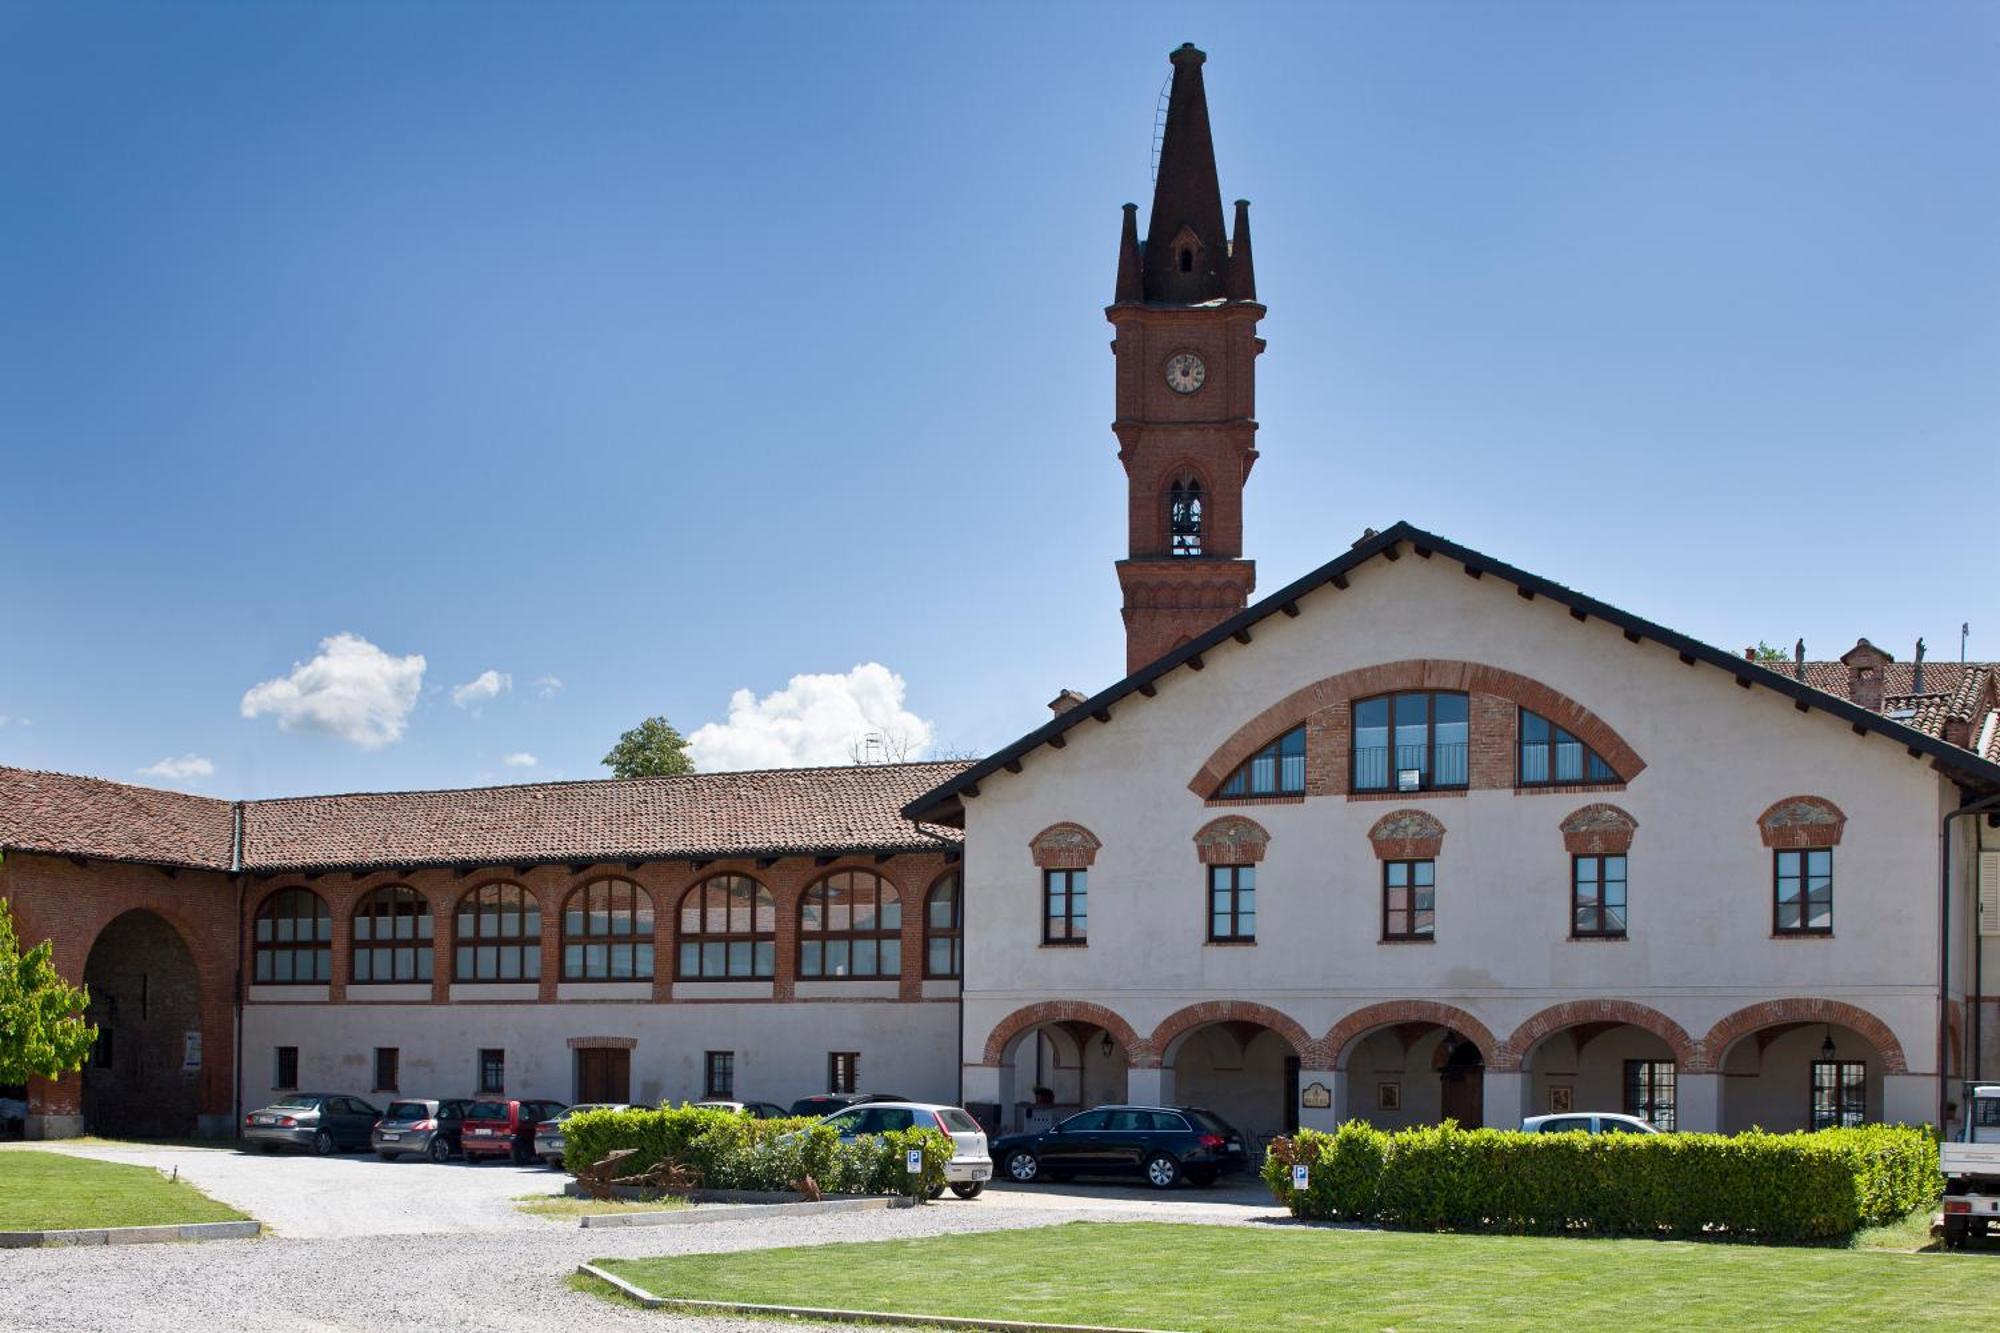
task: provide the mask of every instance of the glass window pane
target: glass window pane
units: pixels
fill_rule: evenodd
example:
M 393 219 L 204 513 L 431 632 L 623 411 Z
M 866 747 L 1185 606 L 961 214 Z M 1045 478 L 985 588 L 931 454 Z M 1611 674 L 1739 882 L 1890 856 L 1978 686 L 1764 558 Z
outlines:
M 809 940 L 802 943 L 801 964 L 801 974 L 810 977 L 818 977 L 823 975 L 824 960 L 822 942 L 814 940 Z
M 899 896 L 885 885 L 883 892 L 883 897 L 879 918 L 880 928 L 886 930 L 901 930 L 901 906 Z
M 754 946 L 754 976 L 769 978 L 774 975 L 775 945 L 772 941 L 759 941 Z
M 889 939 L 881 941 L 879 945 L 879 958 L 878 975 L 893 977 L 899 976 L 901 971 L 900 940 Z
M 928 972 L 934 975 L 942 976 L 950 974 L 951 940 L 934 938 L 928 942 L 926 967 Z
M 684 942 L 680 945 L 678 971 L 685 976 L 699 976 L 700 945 L 692 942 Z
M 877 941 L 871 939 L 853 940 L 851 947 L 851 976 L 872 976 L 878 974 L 878 960 Z

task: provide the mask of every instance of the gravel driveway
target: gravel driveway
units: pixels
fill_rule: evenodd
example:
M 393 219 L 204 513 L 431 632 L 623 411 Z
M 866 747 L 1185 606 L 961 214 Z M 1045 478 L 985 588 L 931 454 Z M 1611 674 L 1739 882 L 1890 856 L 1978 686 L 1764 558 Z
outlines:
M 694 1318 L 630 1309 L 570 1290 L 565 1279 L 585 1259 L 760 1248 L 1039 1226 L 1077 1219 L 1230 1222 L 1275 1213 L 1235 1190 L 1152 1192 L 1137 1187 L 1073 1186 L 1058 1190 L 995 1189 L 975 1202 L 946 1199 L 921 1209 L 721 1222 L 692 1226 L 584 1231 L 573 1222 L 529 1217 L 512 1209 L 515 1195 L 558 1191 L 563 1177 L 537 1168 L 380 1163 L 371 1157 L 267 1157 L 204 1149 L 88 1148 L 78 1154 L 166 1167 L 271 1224 L 275 1235 L 256 1241 L 8 1252 L 0 1264 L 0 1330 L 46 1333 L 219 1333 L 223 1330 L 504 1330 L 508 1333 L 567 1333 L 582 1327 L 650 1329 L 655 1333 L 769 1333 L 771 1322 Z

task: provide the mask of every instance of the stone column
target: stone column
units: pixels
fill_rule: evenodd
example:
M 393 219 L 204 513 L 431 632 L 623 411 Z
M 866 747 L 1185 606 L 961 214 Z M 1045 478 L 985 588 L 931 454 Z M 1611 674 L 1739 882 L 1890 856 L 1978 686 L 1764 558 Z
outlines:
M 1497 1129 L 1518 1129 L 1522 1120 L 1529 1112 L 1527 1101 L 1530 1077 L 1524 1070 L 1496 1071 L 1489 1069 L 1483 1074 L 1483 1096 L 1482 1117 L 1485 1127 Z
M 1313 1070 L 1301 1069 L 1299 1073 L 1300 1101 L 1298 1116 L 1300 1128 L 1331 1132 L 1337 1127 L 1343 1117 L 1346 1099 L 1345 1073 L 1339 1070 Z M 1314 1106 L 1309 1103 L 1319 1099 L 1317 1090 L 1324 1090 L 1326 1106 Z
M 1724 1133 L 1722 1099 L 1723 1078 L 1720 1073 L 1690 1073 L 1682 1071 L 1676 1073 L 1675 1127 L 1685 1132 Z
M 1127 1100 L 1135 1105 L 1169 1106 L 1173 1104 L 1174 1088 L 1174 1071 L 1168 1067 L 1131 1067 L 1127 1073 Z

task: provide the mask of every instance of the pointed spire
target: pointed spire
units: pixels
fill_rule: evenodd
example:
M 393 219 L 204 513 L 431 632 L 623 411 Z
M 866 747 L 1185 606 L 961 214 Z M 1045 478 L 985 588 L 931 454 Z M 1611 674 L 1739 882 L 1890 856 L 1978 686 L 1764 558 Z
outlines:
M 1249 219 L 1249 201 L 1240 199 L 1235 202 L 1235 218 L 1227 274 L 1227 295 L 1232 300 L 1255 301 L 1256 291 Z
M 1224 297 L 1229 260 L 1202 71 L 1205 54 L 1187 42 L 1170 54 L 1173 74 L 1143 261 L 1145 300 L 1156 303 L 1196 304 Z
M 1136 218 L 1137 204 L 1128 202 L 1123 207 L 1123 221 L 1114 298 L 1114 303 L 1121 304 L 1143 302 L 1144 294 Z

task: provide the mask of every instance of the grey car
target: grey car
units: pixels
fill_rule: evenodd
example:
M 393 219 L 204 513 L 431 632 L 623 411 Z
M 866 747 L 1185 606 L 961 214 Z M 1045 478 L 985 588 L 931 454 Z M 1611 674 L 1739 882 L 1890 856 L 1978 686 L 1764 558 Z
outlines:
M 245 1146 L 255 1146 L 267 1152 L 283 1147 L 308 1149 L 319 1155 L 368 1149 L 372 1130 L 382 1112 L 358 1097 L 335 1094 L 296 1093 L 286 1095 L 271 1104 L 246 1114 L 243 1132 Z
M 566 1145 L 561 1125 L 571 1116 L 583 1111 L 608 1110 L 621 1111 L 635 1109 L 631 1104 L 620 1103 L 575 1104 L 563 1109 L 552 1118 L 537 1124 L 534 1137 L 534 1150 L 537 1157 L 546 1165 L 559 1168 L 563 1165 Z
M 404 1154 L 419 1154 L 442 1164 L 459 1151 L 462 1123 L 471 1099 L 399 1099 L 391 1102 L 371 1133 L 371 1146 L 382 1160 L 393 1160 Z

